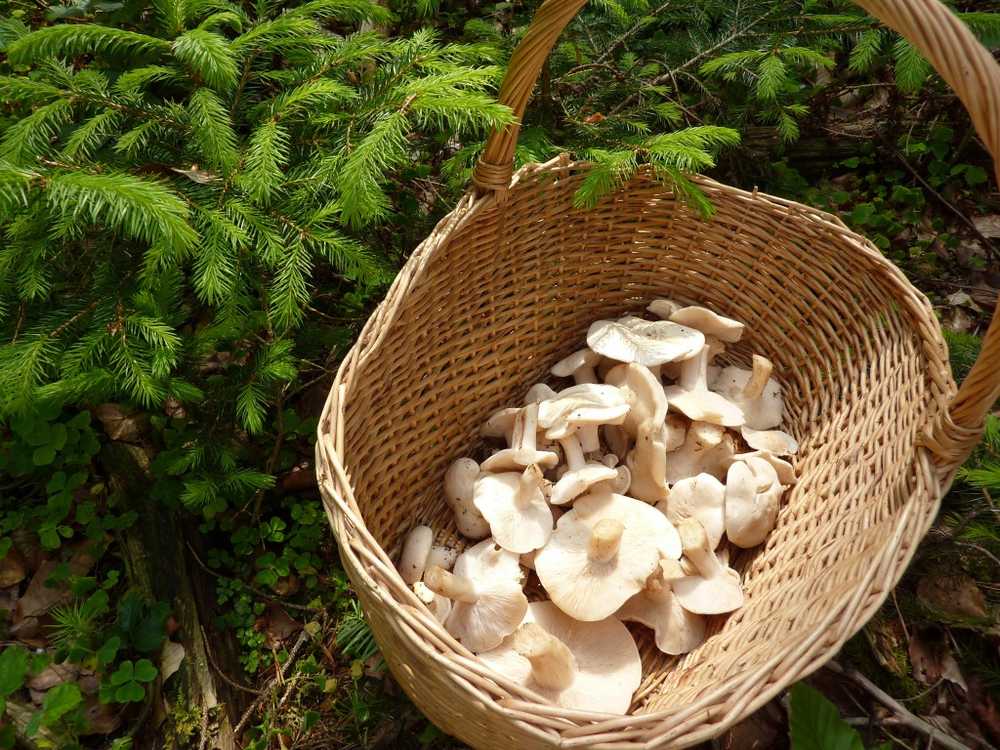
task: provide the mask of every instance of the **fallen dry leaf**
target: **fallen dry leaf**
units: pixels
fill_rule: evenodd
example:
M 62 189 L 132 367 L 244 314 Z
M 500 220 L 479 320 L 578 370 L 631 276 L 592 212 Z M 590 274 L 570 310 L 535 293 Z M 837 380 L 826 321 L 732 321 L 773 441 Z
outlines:
M 262 619 L 261 626 L 265 633 L 268 646 L 272 648 L 278 648 L 285 640 L 302 629 L 302 624 L 290 617 L 280 605 L 271 604 Z
M 978 676 L 971 676 L 968 681 L 969 688 L 968 695 L 968 704 L 978 723 L 986 736 L 992 739 L 994 743 L 1000 745 L 1000 710 L 993 696 Z
M 874 619 L 864 628 L 864 633 L 879 664 L 895 675 L 901 677 L 907 674 L 909 666 L 902 655 L 905 651 L 906 636 L 902 625 L 898 619 Z
M 129 442 L 138 442 L 147 427 L 147 420 L 141 412 L 128 412 L 120 404 L 106 403 L 95 407 L 93 411 L 94 415 L 101 423 L 109 438 L 116 441 Z
M 931 575 L 923 577 L 918 583 L 917 590 L 918 599 L 929 609 L 955 617 L 983 619 L 989 616 L 988 607 L 983 593 L 972 578 L 963 574 L 956 575 Z
M 113 704 L 102 704 L 97 697 L 93 696 L 87 699 L 85 706 L 85 716 L 87 724 L 83 734 L 88 735 L 98 734 L 107 735 L 117 730 L 121 724 L 120 706 Z
M 27 568 L 25 559 L 17 549 L 12 547 L 0 561 L 0 588 L 6 588 L 20 583 L 27 576 Z
M 161 651 L 160 662 L 160 671 L 163 683 L 178 670 L 185 656 L 185 649 L 183 645 L 174 641 L 166 640 Z
M 942 679 L 947 680 L 967 690 L 966 682 L 956 661 L 953 656 L 945 632 L 935 629 L 925 629 L 913 633 L 910 638 L 908 650 L 914 677 L 920 682 L 927 685 L 937 684 Z
M 54 606 L 69 600 L 70 594 L 65 585 L 49 586 L 44 585 L 59 565 L 56 560 L 46 560 L 41 563 L 33 575 L 23 596 L 19 599 L 15 610 L 14 623 L 10 632 L 20 640 L 31 637 L 29 633 L 37 633 L 38 619 Z M 69 573 L 73 576 L 85 576 L 97 561 L 96 551 L 98 546 L 88 541 L 77 546 L 68 563 Z
M 1000 238 L 1000 215 L 995 214 L 978 216 L 973 218 L 973 223 L 979 233 L 988 238 Z
M 27 685 L 30 689 L 38 691 L 45 691 L 65 682 L 75 681 L 81 672 L 78 666 L 67 662 L 56 664 L 51 664 L 39 673 L 27 681 Z

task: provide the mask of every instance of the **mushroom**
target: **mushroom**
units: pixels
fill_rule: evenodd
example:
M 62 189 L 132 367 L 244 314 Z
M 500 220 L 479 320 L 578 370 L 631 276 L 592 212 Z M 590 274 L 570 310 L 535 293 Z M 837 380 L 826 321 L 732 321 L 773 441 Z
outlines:
M 672 300 L 666 299 L 658 299 L 653 301 L 647 306 L 646 310 L 656 316 L 663 320 L 670 320 L 671 316 L 678 310 L 682 309 L 684 306 Z
M 666 431 L 665 444 L 665 448 L 669 453 L 679 448 L 684 444 L 688 429 L 688 423 L 682 416 L 668 412 L 665 422 Z
M 426 561 L 425 567 L 435 565 L 449 571 L 452 569 L 458 556 L 458 551 L 450 547 L 434 545 L 431 549 Z
M 606 383 L 618 387 L 630 407 L 621 426 L 633 439 L 637 437 L 640 425 L 649 420 L 662 425 L 667 415 L 667 403 L 663 387 L 659 379 L 645 366 L 634 363 L 626 363 L 612 369 L 605 379 Z
M 672 588 L 681 606 L 690 612 L 707 615 L 728 613 L 742 606 L 744 597 L 738 572 L 721 564 L 710 546 L 708 536 L 698 519 L 688 518 L 681 522 L 678 528 L 684 554 L 697 571 L 697 575 L 685 576 L 672 580 Z
M 757 451 L 733 455 L 733 460 L 745 460 L 751 457 L 758 457 L 768 462 L 775 470 L 777 474 L 779 482 L 783 485 L 789 486 L 797 483 L 797 478 L 792 464 L 775 455 L 767 450 L 757 450 Z
M 739 341 L 744 331 L 745 326 L 742 322 L 721 316 L 706 308 L 697 306 L 690 306 L 677 309 L 669 317 L 670 321 L 701 331 L 707 337 L 713 337 L 721 342 L 732 343 Z
M 543 586 L 557 606 L 572 617 L 584 621 L 600 620 L 612 614 L 631 596 L 641 590 L 661 557 L 679 558 L 680 544 L 676 531 L 664 515 L 651 506 L 633 498 L 604 491 L 591 493 L 577 499 L 573 508 L 560 518 L 548 543 L 535 557 L 535 570 Z
M 667 454 L 666 461 L 666 481 L 672 485 L 684 479 L 702 473 L 710 474 L 717 479 L 723 479 L 735 453 L 735 442 L 733 437 L 722 427 L 704 422 L 692 422 L 687 431 L 683 446 Z
M 708 347 L 704 347 L 693 356 L 681 363 L 680 377 L 677 385 L 664 387 L 664 391 L 670 407 L 681 412 L 690 419 L 725 426 L 737 427 L 743 424 L 744 416 L 740 407 L 722 395 L 709 390 L 707 384 L 707 372 L 709 351 Z
M 456 562 L 453 574 L 438 567 L 429 567 L 425 573 L 425 583 L 430 590 L 452 600 L 452 609 L 445 622 L 445 629 L 474 653 L 494 648 L 519 625 L 527 609 L 528 602 L 521 588 L 521 572 L 517 554 L 503 549 L 490 540 L 486 540 L 463 552 Z
M 603 431 L 605 442 L 610 450 L 616 455 L 621 456 L 627 455 L 631 442 L 630 438 L 628 434 L 621 425 L 603 425 Z
M 433 543 L 434 533 L 430 527 L 418 524 L 409 534 L 404 543 L 400 559 L 399 568 L 403 580 L 408 584 L 413 584 L 422 578 Z
M 626 465 L 630 472 L 631 478 L 629 490 L 632 497 L 653 504 L 666 500 L 669 494 L 666 477 L 667 465 L 667 455 L 665 446 L 666 430 L 664 423 L 649 419 L 639 429 L 635 446 L 626 457 Z
M 777 456 L 793 455 L 797 453 L 799 446 L 794 437 L 787 433 L 779 430 L 756 430 L 745 425 L 741 429 L 742 436 L 747 444 L 755 450 L 766 450 Z
M 623 495 L 628 494 L 632 479 L 630 469 L 625 465 L 620 465 L 614 468 L 616 475 L 614 478 L 606 480 L 598 484 L 594 485 L 593 490 L 609 491 L 614 493 Z
M 587 337 L 588 346 L 594 351 L 607 357 L 623 362 L 635 362 L 652 368 L 669 362 L 688 358 L 704 347 L 704 335 L 699 331 L 668 321 L 648 321 L 637 317 L 628 316 L 615 320 L 598 320 L 589 327 Z
M 755 430 L 767 430 L 779 426 L 783 417 L 783 404 L 780 386 L 775 379 L 769 377 L 773 366 L 770 361 L 759 355 L 753 355 L 753 371 L 746 370 L 733 366 L 723 368 L 711 383 L 711 388 L 738 406 L 743 412 L 745 424 Z
M 711 474 L 701 473 L 695 476 L 682 479 L 671 486 L 668 500 L 658 503 L 657 506 L 675 526 L 687 518 L 695 518 L 702 524 L 709 538 L 709 545 L 713 550 L 718 547 L 725 530 L 725 499 L 726 487 Z
M 725 503 L 726 534 L 729 541 L 739 547 L 748 548 L 761 544 L 776 523 L 783 487 L 779 482 L 776 470 L 769 462 L 759 457 L 749 457 L 744 460 L 736 461 L 729 467 L 726 484 Z
M 578 430 L 583 452 L 588 453 L 598 451 L 600 447 L 598 428 L 600 424 L 619 424 L 624 420 L 629 408 L 622 393 L 615 386 L 598 384 L 580 384 L 560 391 L 557 396 L 538 405 L 538 424 L 546 430 L 545 435 L 548 440 L 559 440 Z
M 418 581 L 412 584 L 414 593 L 428 608 L 437 621 L 443 624 L 447 620 L 452 608 L 452 604 L 451 600 L 430 590 L 424 582 Z
M 617 455 L 613 453 L 609 453 L 601 457 L 600 462 L 604 465 L 610 468 L 614 468 L 620 464 L 619 460 Z
M 538 403 L 556 397 L 557 393 L 545 383 L 537 383 L 530 388 L 526 393 L 524 401 L 525 405 L 529 405 L 533 403 Z
M 482 539 L 490 535 L 490 527 L 473 503 L 474 484 L 480 473 L 480 466 L 472 458 L 459 458 L 449 466 L 444 479 L 444 490 L 447 502 L 455 514 L 457 529 L 462 535 L 474 540 Z
M 482 463 L 481 470 L 490 472 L 519 471 L 533 464 L 538 464 L 545 468 L 553 467 L 558 463 L 559 455 L 551 451 L 538 450 L 536 446 L 539 404 L 529 404 L 521 409 L 515 421 L 513 439 L 511 447 L 493 454 Z
M 550 373 L 557 377 L 568 377 L 572 376 L 576 384 L 597 383 L 598 379 L 594 369 L 602 357 L 588 348 L 584 348 L 561 360 L 551 368 Z
M 519 555 L 519 564 L 527 569 L 534 570 L 534 561 L 539 549 L 535 549 L 529 552 Z M 558 506 L 552 506 L 550 509 L 554 521 L 553 526 L 564 513 L 564 509 Z
M 531 464 L 521 472 L 508 472 L 493 474 L 484 473 L 476 480 L 473 498 L 476 507 L 489 524 L 495 542 L 505 549 L 521 554 L 543 546 L 552 534 L 553 520 L 543 489 L 545 481 L 537 465 Z
M 490 438 L 504 438 L 509 446 L 513 447 L 514 432 L 516 419 L 521 410 L 518 408 L 505 408 L 494 412 L 480 428 L 480 436 Z
M 626 713 L 642 678 L 640 655 L 631 634 L 621 622 L 611 617 L 593 622 L 576 622 L 558 609 L 551 601 L 531 603 L 523 624 L 497 648 L 479 655 L 485 663 L 512 681 L 528 688 L 562 707 L 600 713 Z
M 662 652 L 673 655 L 688 653 L 704 641 L 706 624 L 704 618 L 683 608 L 672 590 L 672 581 L 685 576 L 680 563 L 674 560 L 661 560 L 658 567 L 648 580 L 644 589 L 629 599 L 616 614 L 620 620 L 638 622 L 654 630 L 656 645 Z
M 553 505 L 563 505 L 571 501 L 597 483 L 616 478 L 618 474 L 616 470 L 600 463 L 586 461 L 577 435 L 571 434 L 559 440 L 569 468 L 553 486 L 549 501 Z

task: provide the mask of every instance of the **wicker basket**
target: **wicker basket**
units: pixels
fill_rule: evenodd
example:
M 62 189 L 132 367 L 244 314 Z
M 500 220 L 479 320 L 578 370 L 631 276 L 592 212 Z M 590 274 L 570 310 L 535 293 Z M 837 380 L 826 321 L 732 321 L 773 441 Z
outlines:
M 476 748 L 654 748 L 687 746 L 717 735 L 831 657 L 872 615 L 896 583 L 933 518 L 956 469 L 980 437 L 984 415 L 1000 394 L 1000 321 L 993 320 L 979 361 L 958 391 L 952 381 L 939 325 L 928 302 L 872 244 L 832 216 L 796 203 L 699 179 L 718 213 L 704 222 L 650 175 L 642 174 L 593 210 L 575 209 L 571 200 L 587 168 L 563 158 L 510 173 L 517 128 L 492 135 L 470 191 L 414 253 L 340 368 L 320 423 L 316 462 L 322 491 L 344 564 L 392 672 L 415 703 L 442 729 Z M 800 442 L 799 482 L 787 495 L 776 528 L 762 548 L 741 554 L 734 563 L 744 576 L 747 603 L 730 617 L 713 618 L 705 644 L 683 658 L 667 657 L 646 636 L 640 639 L 644 678 L 628 717 L 563 710 L 494 673 L 444 631 L 404 584 L 392 565 L 402 537 L 416 522 L 430 524 L 446 542 L 460 542 L 440 488 L 446 465 L 474 449 L 483 416 L 522 397 L 527 386 L 546 377 L 547 366 L 578 347 L 591 320 L 637 311 L 659 296 L 705 305 L 747 323 L 747 337 L 726 356 L 745 365 L 753 351 L 769 356 L 783 381 L 790 430 Z M 859 0 L 859 4 L 910 39 L 958 91 L 991 153 L 1000 155 L 1000 67 L 938 0 Z M 500 97 L 521 116 L 546 54 L 585 0 L 546 0 L 513 57 Z

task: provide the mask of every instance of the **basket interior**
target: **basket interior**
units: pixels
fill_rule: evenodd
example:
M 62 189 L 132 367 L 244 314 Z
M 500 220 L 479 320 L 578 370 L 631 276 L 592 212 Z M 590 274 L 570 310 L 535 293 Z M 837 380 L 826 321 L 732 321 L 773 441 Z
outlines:
M 944 346 L 937 329 L 915 322 L 932 316 L 925 300 L 866 242 L 826 215 L 778 199 L 705 183 L 718 213 L 709 222 L 701 219 L 646 174 L 592 210 L 573 209 L 572 196 L 582 176 L 571 165 L 520 182 L 503 205 L 479 205 L 457 231 L 429 242 L 413 261 L 423 266 L 376 344 L 366 346 L 345 398 L 344 458 L 365 523 L 386 551 L 395 552 L 404 534 L 417 523 L 431 524 L 442 541 L 460 542 L 441 492 L 441 478 L 450 461 L 476 450 L 478 426 L 495 408 L 519 402 L 528 386 L 547 378 L 547 367 L 582 344 L 587 326 L 596 319 L 640 311 L 658 296 L 703 305 L 747 323 L 745 338 L 724 357 L 745 365 L 755 351 L 770 357 L 784 389 L 787 429 L 801 442 L 797 484 L 786 496 L 777 527 L 764 546 L 735 557 L 747 589 L 747 605 L 731 616 L 713 618 L 707 643 L 681 660 L 660 654 L 644 629 L 636 629 L 645 672 L 634 710 L 647 711 L 687 704 L 723 679 L 758 668 L 779 651 L 813 637 L 836 643 L 848 636 L 827 625 L 854 592 L 865 590 L 867 577 L 892 535 L 901 505 L 923 490 L 915 458 L 917 436 L 930 420 L 935 385 L 927 372 L 944 361 Z M 866 592 L 876 607 L 881 596 Z

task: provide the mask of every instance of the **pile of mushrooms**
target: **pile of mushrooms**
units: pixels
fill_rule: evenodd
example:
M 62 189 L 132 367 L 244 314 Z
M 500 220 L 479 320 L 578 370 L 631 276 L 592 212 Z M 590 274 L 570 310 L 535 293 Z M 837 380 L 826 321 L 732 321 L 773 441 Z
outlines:
M 433 544 L 435 532 L 425 525 L 414 528 L 402 546 L 400 574 L 449 633 L 504 676 L 563 707 L 607 713 L 626 713 L 642 677 L 639 651 L 625 621 L 651 628 L 658 649 L 674 656 L 694 650 L 706 637 L 706 616 L 724 614 L 742 607 L 744 597 L 739 573 L 729 566 L 729 547 L 750 548 L 763 543 L 775 524 L 783 493 L 797 478 L 787 458 L 799 450 L 794 437 L 780 430 L 784 402 L 769 359 L 754 354 L 751 370 L 713 362 L 743 335 L 744 325 L 705 308 L 656 299 L 647 309 L 657 321 L 633 316 L 594 322 L 587 331 L 587 347 L 553 365 L 551 375 L 574 381 L 558 392 L 542 382 L 530 388 L 521 406 L 501 409 L 487 419 L 480 434 L 497 445 L 483 462 L 459 457 L 444 474 L 444 493 L 461 535 L 478 542 L 461 553 Z M 532 574 L 549 600 L 530 603 L 524 590 Z

